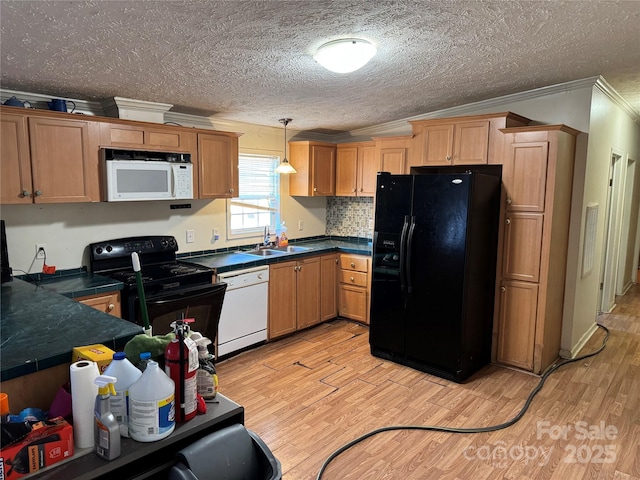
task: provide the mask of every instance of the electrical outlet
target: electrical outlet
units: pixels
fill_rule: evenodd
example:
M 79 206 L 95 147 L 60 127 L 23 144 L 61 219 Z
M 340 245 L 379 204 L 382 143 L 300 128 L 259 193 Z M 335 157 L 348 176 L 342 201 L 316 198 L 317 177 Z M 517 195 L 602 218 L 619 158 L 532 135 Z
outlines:
M 45 259 L 46 257 L 46 253 L 47 245 L 45 244 L 36 244 L 36 258 L 39 259 Z
M 368 223 L 368 227 L 369 229 L 373 229 L 374 227 L 374 220 L 373 218 L 369 218 Z
M 192 229 L 190 229 L 186 231 L 186 243 L 194 243 L 195 241 L 195 231 Z
M 218 228 L 214 228 L 212 231 L 213 240 L 216 241 L 220 239 L 220 233 Z
M 303 226 L 303 221 L 301 220 L 299 220 L 298 225 L 298 230 L 301 231 L 303 230 L 304 224 Z

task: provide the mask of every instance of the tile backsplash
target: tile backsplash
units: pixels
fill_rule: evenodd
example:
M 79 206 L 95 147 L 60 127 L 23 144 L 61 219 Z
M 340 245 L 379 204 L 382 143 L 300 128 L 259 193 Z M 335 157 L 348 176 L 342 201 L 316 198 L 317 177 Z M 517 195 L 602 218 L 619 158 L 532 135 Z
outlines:
M 374 205 L 372 197 L 327 197 L 327 203 L 326 226 L 326 235 L 371 238 L 373 231 L 373 219 Z

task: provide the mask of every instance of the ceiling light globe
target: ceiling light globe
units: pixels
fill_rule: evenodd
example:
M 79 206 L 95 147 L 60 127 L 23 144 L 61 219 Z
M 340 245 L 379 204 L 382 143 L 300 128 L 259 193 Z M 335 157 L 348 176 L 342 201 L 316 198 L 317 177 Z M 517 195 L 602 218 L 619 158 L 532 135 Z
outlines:
M 320 46 L 317 52 L 314 56 L 314 60 L 327 69 L 336 73 L 349 73 L 357 70 L 361 68 L 369 62 L 377 52 L 376 46 L 365 40 L 349 38 L 332 41 Z

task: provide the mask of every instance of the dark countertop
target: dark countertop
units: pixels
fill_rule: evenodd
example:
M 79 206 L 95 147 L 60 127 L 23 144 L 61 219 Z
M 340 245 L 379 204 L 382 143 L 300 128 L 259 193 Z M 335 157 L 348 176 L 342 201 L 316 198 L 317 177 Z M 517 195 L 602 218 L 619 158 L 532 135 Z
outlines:
M 180 260 L 201 265 L 215 269 L 215 273 L 222 273 L 234 270 L 293 260 L 304 257 L 333 252 L 351 253 L 372 256 L 372 244 L 363 239 L 357 240 L 330 238 L 332 239 L 317 239 L 304 241 L 290 242 L 289 245 L 305 247 L 309 249 L 303 252 L 288 253 L 280 255 L 263 257 L 249 254 L 239 249 L 218 253 L 194 252 L 190 254 L 180 255 Z
M 116 291 L 123 288 L 123 284 L 109 278 L 89 273 L 85 269 L 79 268 L 58 273 L 52 276 L 37 274 L 31 276 L 40 282 L 40 287 L 17 278 L 1 286 L 0 356 L 2 381 L 7 380 L 71 361 L 72 347 L 100 343 L 114 350 L 122 349 L 128 340 L 142 331 L 140 327 L 128 321 L 122 320 L 72 300 L 80 297 Z M 309 248 L 303 252 L 288 253 L 276 256 L 262 257 L 240 252 L 238 247 L 218 252 L 195 252 L 177 255 L 180 260 L 206 266 L 218 273 L 296 259 L 335 251 L 365 255 L 372 255 L 372 245 L 364 239 L 319 237 L 313 239 L 290 241 L 290 245 Z
M 83 268 L 82 269 L 68 270 L 59 275 L 49 276 L 50 275 L 43 276 L 40 284 L 47 290 L 55 292 L 70 298 L 77 298 L 91 295 L 95 295 L 122 290 L 123 286 L 122 282 L 116 281 L 110 278 L 99 275 L 86 272 Z
M 0 289 L 1 299 L 0 348 L 1 382 L 71 361 L 72 347 L 100 343 L 114 350 L 121 349 L 128 340 L 143 331 L 140 326 L 99 311 L 53 291 L 68 285 L 67 280 L 58 280 L 61 284 L 53 285 L 45 281 L 46 288 L 15 278 L 11 282 L 3 283 Z M 88 274 L 84 279 L 67 279 L 70 283 L 84 286 L 94 284 L 93 288 L 101 288 L 105 285 L 95 285 L 97 279 Z M 91 294 L 81 289 L 83 295 Z M 110 291 L 117 289 L 112 284 Z M 70 297 L 75 294 L 65 291 Z

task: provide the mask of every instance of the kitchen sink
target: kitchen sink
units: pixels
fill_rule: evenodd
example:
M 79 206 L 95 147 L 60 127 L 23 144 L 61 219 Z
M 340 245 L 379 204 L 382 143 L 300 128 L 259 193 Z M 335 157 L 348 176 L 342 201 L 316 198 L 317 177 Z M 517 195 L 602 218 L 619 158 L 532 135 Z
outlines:
M 310 250 L 310 248 L 308 247 L 289 245 L 290 246 L 275 247 L 273 250 L 280 252 L 293 253 L 302 252 Z
M 244 251 L 240 253 L 246 254 L 265 257 L 266 256 L 275 256 L 282 255 L 286 252 L 270 249 L 262 249 L 258 250 L 254 250 Z

